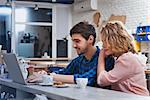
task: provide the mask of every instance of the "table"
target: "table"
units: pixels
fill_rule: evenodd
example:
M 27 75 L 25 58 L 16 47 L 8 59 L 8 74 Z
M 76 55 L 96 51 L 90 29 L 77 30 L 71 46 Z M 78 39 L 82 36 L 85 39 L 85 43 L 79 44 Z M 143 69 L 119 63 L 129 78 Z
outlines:
M 68 62 L 61 62 L 47 61 L 29 61 L 31 62 L 26 62 L 30 65 L 43 65 L 43 67 L 46 66 L 50 67 L 48 66 L 53 67 L 57 66 L 60 67 L 65 67 L 70 63 Z
M 32 64 L 36 72 L 37 71 L 43 70 L 48 71 L 48 67 L 57 67 L 64 68 L 70 63 L 68 62 L 61 62 L 47 61 L 31 61 L 27 63 L 32 66 Z
M 133 94 L 129 94 L 121 92 L 111 90 L 101 89 L 102 88 L 87 87 L 84 89 L 77 88 L 76 85 L 72 84 L 69 88 L 57 88 L 49 86 L 45 86 L 31 85 L 23 85 L 16 83 L 13 82 L 9 80 L 4 79 L 0 79 L 0 84 L 6 87 L 11 87 L 15 89 L 16 89 L 16 96 L 17 100 L 22 100 L 27 97 L 33 97 L 33 94 L 45 94 L 49 99 L 62 100 L 75 100 L 73 99 L 82 100 L 123 100 L 150 100 L 150 97 L 148 96 L 142 96 Z
M 28 64 L 33 65 L 44 65 L 48 66 L 56 64 L 54 61 L 29 61 Z
M 145 74 L 150 74 L 150 69 L 146 70 L 145 69 Z
M 54 66 L 61 67 L 65 68 L 65 67 L 71 62 L 55 62 L 57 63 L 50 67 L 56 67 Z
M 72 59 L 70 58 L 26 58 L 26 60 L 35 61 L 70 61 Z

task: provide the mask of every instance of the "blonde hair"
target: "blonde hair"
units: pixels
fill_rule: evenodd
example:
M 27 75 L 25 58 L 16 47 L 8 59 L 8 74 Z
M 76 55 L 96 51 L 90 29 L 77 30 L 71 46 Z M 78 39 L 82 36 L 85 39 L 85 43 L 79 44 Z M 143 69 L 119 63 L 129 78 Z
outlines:
M 112 50 L 114 56 L 118 56 L 123 55 L 121 54 L 131 51 L 129 52 L 135 53 L 136 53 L 136 52 L 133 45 L 132 40 L 133 39 L 129 33 L 127 31 L 125 27 L 122 22 L 118 21 L 109 21 L 102 29 L 100 33 L 101 34 L 101 38 L 103 41 L 103 43 L 108 43 L 110 45 L 110 49 Z

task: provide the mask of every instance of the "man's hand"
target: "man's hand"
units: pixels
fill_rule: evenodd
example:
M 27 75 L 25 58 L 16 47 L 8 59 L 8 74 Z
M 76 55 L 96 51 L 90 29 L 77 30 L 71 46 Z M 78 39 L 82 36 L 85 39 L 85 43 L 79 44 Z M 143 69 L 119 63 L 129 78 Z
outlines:
M 39 74 L 44 74 L 42 75 L 47 74 L 47 72 L 43 70 L 42 70 L 37 73 Z
M 27 81 L 30 82 L 39 82 L 40 81 L 41 83 L 42 79 L 42 76 L 45 74 L 47 74 L 47 72 L 43 70 L 42 71 L 36 72 L 33 73 L 33 74 L 28 77 Z

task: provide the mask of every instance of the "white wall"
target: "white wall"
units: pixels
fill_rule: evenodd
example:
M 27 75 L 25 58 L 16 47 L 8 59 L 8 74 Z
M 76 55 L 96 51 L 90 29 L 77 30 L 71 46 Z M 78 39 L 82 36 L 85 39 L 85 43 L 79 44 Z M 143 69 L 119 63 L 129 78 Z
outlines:
M 0 5 L 4 5 L 7 1 L 8 0 L 0 0 Z
M 112 15 L 110 14 L 119 15 L 125 15 L 127 16 L 126 23 L 126 27 L 133 32 L 135 32 L 136 28 L 139 24 L 140 23 L 142 23 L 142 25 L 150 25 L 150 0 L 97 0 L 98 2 L 98 11 L 100 11 L 102 16 L 101 19 L 102 20 L 108 20 L 108 18 Z M 94 15 L 95 11 L 85 11 L 87 12 L 82 12 L 78 13 L 74 12 L 72 14 L 72 20 L 74 26 L 78 22 L 86 20 L 87 21 L 90 23 L 93 23 L 93 13 Z M 72 53 L 73 56 L 75 56 L 74 50 Z
M 135 29 L 139 24 L 140 23 L 142 22 L 143 25 L 147 25 L 148 23 L 150 26 L 150 0 L 97 0 L 98 2 L 98 11 L 100 11 L 102 15 L 102 20 L 107 20 L 110 16 L 111 14 L 120 15 L 125 15 L 127 16 L 126 25 L 128 29 Z M 90 11 L 88 12 L 83 12 L 79 14 L 73 13 L 73 25 L 80 21 L 86 20 L 90 22 L 91 24 L 92 22 L 92 16 L 94 12 L 95 11 Z M 149 15 L 149 22 L 146 21 L 146 20 Z
M 72 45 L 71 47 L 72 42 L 70 38 L 69 31 L 70 33 L 70 29 L 72 25 L 72 15 L 71 10 L 72 12 L 71 7 L 71 5 L 67 5 L 60 4 L 56 5 L 56 20 L 57 18 L 56 23 L 56 30 L 55 28 L 56 34 L 55 33 L 56 40 L 62 40 L 63 38 L 67 38 L 68 40 L 68 58 L 71 58 L 72 56 Z
M 99 9 L 102 13 L 104 15 L 103 18 L 106 19 L 112 14 L 125 15 L 127 16 L 126 24 L 127 28 L 131 29 L 136 28 L 139 24 L 140 23 L 142 22 L 143 25 L 149 24 L 146 21 L 146 17 L 149 16 L 150 16 L 150 12 L 149 14 L 148 12 L 150 8 L 150 0 L 107 0 L 107 2 L 104 0 L 100 0 L 99 3 Z M 107 8 L 109 9 L 106 9 Z
M 56 20 L 57 18 L 56 22 L 57 20 L 56 24 L 57 23 L 56 27 L 57 39 L 62 39 L 68 35 L 69 35 L 70 24 L 69 24 L 71 20 L 70 17 L 71 17 L 70 13 L 71 15 L 71 9 L 70 8 L 72 7 L 68 6 L 63 6 L 61 7 L 62 6 L 56 8 Z

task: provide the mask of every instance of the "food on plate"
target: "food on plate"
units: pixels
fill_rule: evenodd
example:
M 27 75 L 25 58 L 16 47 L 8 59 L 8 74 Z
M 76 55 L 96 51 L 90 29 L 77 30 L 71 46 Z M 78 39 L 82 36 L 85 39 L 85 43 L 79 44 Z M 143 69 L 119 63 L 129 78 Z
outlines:
M 53 86 L 54 85 L 64 85 L 64 83 L 62 82 L 54 82 Z

